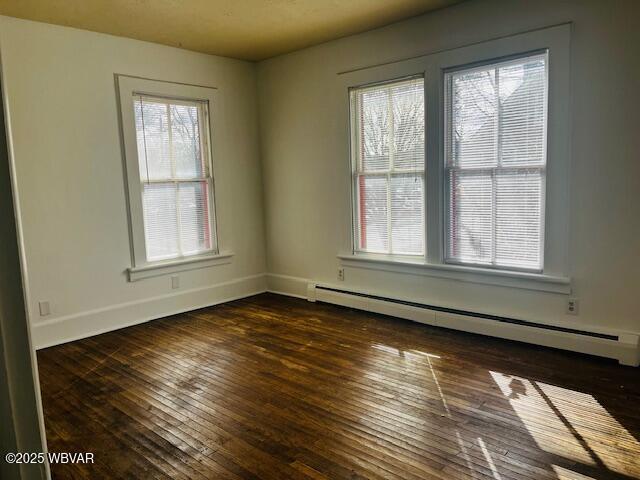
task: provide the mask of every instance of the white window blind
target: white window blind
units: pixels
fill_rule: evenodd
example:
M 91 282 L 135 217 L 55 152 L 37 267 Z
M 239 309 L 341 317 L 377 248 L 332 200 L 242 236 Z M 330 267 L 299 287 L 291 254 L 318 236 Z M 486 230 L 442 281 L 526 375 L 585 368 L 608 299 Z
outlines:
M 445 73 L 445 180 L 447 203 L 446 261 L 514 269 L 541 270 L 543 265 L 543 241 L 547 111 L 547 54 L 537 54 L 513 60 Z
M 424 255 L 424 175 L 425 167 L 424 80 L 420 77 L 351 90 L 351 120 L 352 128 L 355 249 L 359 251 L 390 254 Z
M 208 111 L 206 102 L 161 98 L 137 94 L 133 96 L 139 171 L 141 186 L 146 256 L 148 262 L 184 257 L 215 250 L 216 246 L 215 231 L 213 224 L 212 193 L 213 185 L 210 168 L 210 157 L 207 132 Z

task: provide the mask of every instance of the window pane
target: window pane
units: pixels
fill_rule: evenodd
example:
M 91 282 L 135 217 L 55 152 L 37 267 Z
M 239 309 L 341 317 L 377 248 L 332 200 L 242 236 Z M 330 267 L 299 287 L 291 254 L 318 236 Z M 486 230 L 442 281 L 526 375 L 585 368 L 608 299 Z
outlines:
M 172 150 L 174 157 L 176 168 L 175 176 L 178 178 L 187 178 L 191 179 L 205 176 L 204 166 L 207 163 L 203 161 L 201 153 L 199 119 L 198 107 L 194 105 L 171 105 L 171 130 Z
M 394 127 L 393 131 L 394 139 L 394 165 L 396 169 L 424 170 L 424 155 L 425 145 L 424 136 L 425 132 L 424 121 L 424 86 L 422 80 L 416 80 L 391 87 Z
M 362 176 L 358 178 L 359 190 L 359 199 L 360 203 L 359 207 L 360 213 L 359 224 L 360 248 L 372 252 L 387 252 L 389 247 L 388 228 L 388 217 L 387 178 L 376 176 Z
M 134 106 L 140 175 L 142 181 L 203 178 L 207 176 L 207 155 L 203 155 L 200 134 L 201 128 L 200 124 L 202 107 L 199 103 L 158 99 L 148 97 L 134 96 Z
M 546 76 L 544 59 L 538 58 L 530 61 L 506 66 L 498 69 L 500 85 L 500 99 L 501 105 L 500 128 L 502 149 L 501 154 L 501 164 L 507 166 L 514 166 L 543 165 L 545 161 L 545 130 L 546 108 Z
M 143 184 L 143 201 L 144 225 L 147 255 L 147 260 L 151 261 L 175 257 L 179 255 L 177 212 L 176 208 L 177 188 L 175 184 Z
M 385 170 L 389 168 L 389 128 L 390 124 L 389 101 L 389 94 L 388 89 L 384 88 L 372 90 L 366 90 L 360 94 L 360 109 L 359 116 L 360 128 L 362 137 L 360 141 L 361 153 L 362 170 L 367 171 Z
M 172 170 L 169 141 L 169 116 L 166 104 L 142 100 L 138 97 L 134 102 L 134 106 L 140 173 L 141 180 L 157 180 L 168 179 L 172 177 Z
M 207 250 L 211 248 L 210 220 L 209 216 L 208 199 L 209 194 L 207 182 L 185 182 L 179 184 L 179 191 L 178 200 L 180 219 L 180 238 L 182 254 L 184 255 L 197 253 Z
M 447 99 L 447 109 L 451 117 L 450 135 L 447 140 L 448 161 L 451 166 L 466 167 L 494 167 L 497 163 L 497 106 L 495 69 L 490 68 L 467 73 L 459 72 L 452 74 Z
M 497 217 L 496 234 L 496 264 L 506 266 L 540 268 L 541 250 L 542 178 L 540 172 L 532 173 L 505 173 L 496 175 L 496 213 Z
M 403 175 L 392 177 L 390 194 L 391 198 L 392 253 L 417 254 L 422 254 L 424 250 L 424 226 L 423 221 L 424 215 L 423 208 L 424 204 L 423 193 L 423 176 Z
M 452 171 L 450 175 L 450 198 L 449 211 L 450 226 L 449 231 L 450 257 L 455 260 L 468 263 L 490 263 L 492 258 L 492 229 L 493 225 L 492 216 L 492 180 L 490 174 L 481 174 Z

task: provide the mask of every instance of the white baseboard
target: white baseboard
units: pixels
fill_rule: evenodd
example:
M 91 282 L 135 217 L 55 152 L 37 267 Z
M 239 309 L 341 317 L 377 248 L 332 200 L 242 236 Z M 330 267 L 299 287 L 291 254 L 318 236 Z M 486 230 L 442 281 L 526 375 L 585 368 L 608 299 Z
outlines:
M 32 340 L 36 350 L 146 322 L 151 320 L 230 301 L 269 291 L 278 294 L 315 301 L 319 301 L 402 318 L 430 325 L 486 335 L 615 359 L 625 365 L 636 366 L 640 365 L 640 335 L 632 332 L 598 330 L 598 333 L 606 333 L 617 336 L 619 340 L 613 340 L 527 326 L 488 320 L 472 316 L 443 312 L 371 298 L 316 288 L 316 284 L 308 279 L 274 274 L 259 274 L 201 288 L 168 294 L 139 301 L 129 302 L 67 316 L 55 318 L 32 326 Z
M 235 300 L 267 291 L 266 275 L 259 274 L 205 287 L 167 294 L 138 301 L 123 303 L 53 319 L 32 325 L 32 340 L 36 350 L 92 336 L 168 316 Z
M 489 320 L 472 316 L 444 312 L 355 295 L 316 288 L 315 282 L 301 278 L 268 274 L 268 289 L 273 292 L 307 299 L 311 301 L 319 301 L 397 317 L 435 326 L 501 338 L 615 359 L 624 365 L 640 366 L 640 334 L 624 331 L 599 329 L 595 332 L 616 336 L 619 340 L 614 340 L 529 326 Z M 585 330 L 574 324 L 553 325 L 553 326 Z M 341 286 L 340 290 L 349 290 Z
M 309 280 L 303 278 L 290 276 L 271 274 L 267 274 L 267 290 L 272 293 L 304 299 L 308 299 L 308 294 L 307 287 L 310 282 Z

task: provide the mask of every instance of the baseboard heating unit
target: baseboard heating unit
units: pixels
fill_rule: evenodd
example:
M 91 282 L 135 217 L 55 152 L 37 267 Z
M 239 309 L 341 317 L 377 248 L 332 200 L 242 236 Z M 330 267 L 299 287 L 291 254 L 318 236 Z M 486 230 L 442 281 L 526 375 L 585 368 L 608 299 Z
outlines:
M 595 331 L 583 330 L 572 325 L 553 325 L 495 315 L 415 302 L 359 292 L 351 291 L 320 284 L 309 284 L 307 290 L 308 301 L 318 301 L 401 318 L 435 326 L 502 338 L 610 358 L 618 360 L 622 365 L 640 366 L 640 336 L 633 333 L 614 331 Z

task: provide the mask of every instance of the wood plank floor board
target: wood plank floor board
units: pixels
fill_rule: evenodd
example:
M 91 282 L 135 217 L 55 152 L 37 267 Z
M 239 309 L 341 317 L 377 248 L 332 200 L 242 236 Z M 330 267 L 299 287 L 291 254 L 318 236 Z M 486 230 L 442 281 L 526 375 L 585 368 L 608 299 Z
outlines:
M 52 465 L 54 478 L 122 478 L 327 479 L 457 479 L 528 480 L 569 478 L 640 479 L 640 371 L 596 358 L 417 324 L 400 319 L 270 294 L 265 294 L 175 316 L 38 351 L 49 451 L 94 451 L 96 465 Z
M 146 476 L 151 469 L 157 470 L 156 476 L 168 472 L 172 478 L 202 478 L 187 466 L 189 460 L 180 450 L 180 446 L 170 442 L 164 442 L 158 434 L 159 427 L 155 426 L 151 429 L 146 429 L 139 419 L 145 417 L 139 413 L 135 416 L 129 416 L 127 412 L 116 407 L 111 402 L 92 395 L 90 386 L 82 385 L 85 395 L 79 395 L 73 391 L 65 400 L 80 407 L 91 416 L 93 422 L 99 426 L 97 433 L 108 432 L 125 447 L 131 449 L 143 459 L 145 467 L 144 473 L 137 471 L 131 473 L 136 477 Z M 162 462 L 151 462 L 146 459 L 150 457 L 160 458 Z M 126 457 L 113 457 L 121 462 L 128 458 Z M 131 467 L 136 467 L 137 463 L 133 462 Z M 98 404 L 92 401 L 98 399 Z M 112 421 L 117 418 L 117 422 Z
M 250 396 L 250 391 L 249 394 Z
M 224 413 L 226 413 L 230 416 L 228 417 L 234 417 L 233 412 L 230 412 L 228 411 Z M 273 455 L 274 455 L 278 452 L 267 452 L 270 453 Z M 270 441 L 274 441 L 272 437 L 270 440 Z M 282 446 L 279 446 L 279 449 L 282 449 Z M 192 396 L 195 394 L 190 394 L 188 395 Z M 284 461 L 285 461 L 289 460 L 285 458 Z M 206 408 L 203 408 L 203 410 L 206 410 Z M 366 455 L 368 454 L 364 453 L 362 454 Z M 175 369 L 174 372 L 175 374 Z M 250 396 L 250 393 L 249 394 Z

